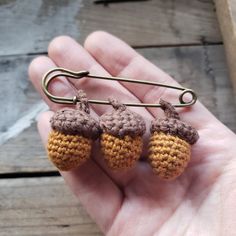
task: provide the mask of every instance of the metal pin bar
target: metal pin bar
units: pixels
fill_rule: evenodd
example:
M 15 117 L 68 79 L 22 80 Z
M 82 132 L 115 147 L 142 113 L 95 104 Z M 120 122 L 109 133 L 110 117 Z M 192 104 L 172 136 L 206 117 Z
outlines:
M 81 101 L 76 96 L 69 98 L 61 97 L 53 95 L 48 91 L 49 85 L 55 77 L 63 76 L 75 79 L 80 79 L 84 77 L 95 79 L 109 80 L 126 82 L 139 84 L 150 85 L 172 89 L 179 90 L 183 92 L 179 95 L 179 104 L 173 104 L 174 107 L 185 107 L 193 105 L 197 101 L 197 97 L 196 93 L 192 90 L 187 88 L 174 86 L 156 82 L 150 81 L 133 79 L 117 77 L 108 77 L 95 75 L 91 75 L 88 71 L 81 71 L 77 72 L 69 70 L 62 68 L 56 68 L 47 72 L 44 76 L 42 80 L 42 88 L 44 92 L 50 100 L 56 103 L 63 104 L 75 104 Z M 160 107 L 160 104 L 138 103 L 123 103 L 127 106 L 144 107 Z M 87 102 L 94 104 L 110 105 L 110 102 L 105 100 L 94 100 L 91 99 Z M 184 101 L 184 95 L 190 94 L 192 99 L 188 102 Z

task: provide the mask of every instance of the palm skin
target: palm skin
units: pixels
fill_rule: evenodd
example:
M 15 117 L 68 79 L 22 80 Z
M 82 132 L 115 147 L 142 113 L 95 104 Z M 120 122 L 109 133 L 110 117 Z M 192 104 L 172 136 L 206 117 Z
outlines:
M 91 160 L 75 170 L 61 173 L 67 183 L 91 216 L 106 235 L 148 235 L 177 235 L 203 236 L 214 235 L 235 235 L 236 225 L 235 201 L 236 197 L 236 165 L 234 156 L 236 152 L 236 135 L 222 124 L 198 102 L 192 108 L 180 110 L 181 119 L 195 127 L 199 131 L 200 139 L 192 148 L 192 158 L 185 172 L 180 177 L 173 181 L 163 181 L 153 174 L 145 159 L 137 164 L 134 169 L 124 172 L 113 172 L 107 168 L 100 154 L 99 146 L 95 147 Z M 36 88 L 53 111 L 61 107 L 48 100 L 42 92 L 40 85 L 42 75 L 48 70 L 56 66 L 63 67 L 74 70 L 88 70 L 94 74 L 119 76 L 154 80 L 171 84 L 177 84 L 168 75 L 147 61 L 122 41 L 104 32 L 95 32 L 88 37 L 83 47 L 69 37 L 63 36 L 56 38 L 49 44 L 48 57 L 39 57 L 32 62 L 29 68 L 30 78 Z M 87 80 L 71 81 L 75 87 L 84 89 L 90 98 L 103 99 L 115 94 L 117 98 L 123 101 L 131 100 L 151 103 L 163 97 L 167 100 L 176 94 L 163 89 L 150 87 L 145 88 L 131 84 L 121 84 L 117 82 L 91 81 Z M 38 125 L 42 140 L 46 144 L 50 128 L 49 120 L 53 112 L 47 112 L 40 116 Z M 57 95 L 68 96 L 72 95 L 70 84 L 63 78 L 54 83 L 50 90 Z M 155 117 L 160 115 L 159 109 L 131 108 L 142 115 L 148 123 Z M 107 110 L 106 106 L 94 106 L 91 113 L 95 116 L 99 116 Z M 145 135 L 146 143 L 149 135 Z

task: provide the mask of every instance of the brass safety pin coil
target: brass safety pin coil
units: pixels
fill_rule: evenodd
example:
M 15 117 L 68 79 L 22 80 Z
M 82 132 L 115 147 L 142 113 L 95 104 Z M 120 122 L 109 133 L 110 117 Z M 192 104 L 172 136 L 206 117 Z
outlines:
M 76 96 L 70 98 L 57 96 L 54 95 L 49 92 L 49 86 L 53 79 L 60 76 L 63 76 L 75 79 L 80 79 L 85 77 L 95 79 L 110 80 L 126 82 L 139 84 L 150 85 L 172 89 L 178 90 L 182 91 L 179 96 L 179 104 L 173 104 L 174 107 L 185 107 L 192 106 L 197 101 L 197 97 L 196 93 L 192 90 L 187 88 L 174 86 L 155 82 L 151 81 L 131 79 L 127 78 L 115 77 L 108 77 L 95 75 L 91 75 L 88 71 L 81 71 L 77 72 L 62 68 L 56 68 L 49 71 L 43 76 L 42 83 L 42 88 L 44 92 L 50 100 L 56 103 L 63 104 L 75 104 L 80 101 Z M 162 105 L 158 104 L 151 103 L 153 104 L 145 103 L 123 103 L 127 106 L 144 107 L 159 107 Z M 89 99 L 88 102 L 94 104 L 110 105 L 110 102 L 105 100 L 95 100 Z M 184 97 L 187 93 L 191 95 L 191 101 L 184 101 Z

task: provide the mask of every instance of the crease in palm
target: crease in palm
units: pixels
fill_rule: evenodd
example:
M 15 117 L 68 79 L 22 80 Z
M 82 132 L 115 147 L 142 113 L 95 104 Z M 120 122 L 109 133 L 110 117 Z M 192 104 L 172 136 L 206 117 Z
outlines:
M 191 160 L 185 172 L 180 177 L 173 181 L 163 181 L 154 175 L 145 160 L 146 156 L 131 170 L 126 172 L 113 172 L 106 167 L 99 152 L 99 148 L 95 147 L 91 161 L 80 168 L 69 173 L 61 173 L 72 190 L 105 234 L 110 235 L 191 235 L 227 235 L 226 232 L 233 236 L 236 226 L 232 226 L 235 214 L 232 208 L 236 206 L 233 200 L 236 196 L 235 187 L 236 172 L 235 167 L 236 139 L 235 134 L 218 121 L 205 107 L 198 102 L 192 108 L 179 110 L 181 118 L 192 125 L 198 130 L 200 137 L 199 141 L 192 147 L 192 155 Z M 63 36 L 55 39 L 49 46 L 49 57 L 34 59 L 29 69 L 30 79 L 40 94 L 40 79 L 47 69 L 58 66 L 76 70 L 84 69 L 97 74 L 119 76 L 153 80 L 173 84 L 177 84 L 172 78 L 139 55 L 122 41 L 105 32 L 95 32 L 86 39 L 84 47 L 80 45 L 71 38 Z M 91 98 L 102 98 L 116 95 L 118 99 L 152 103 L 162 97 L 172 99 L 173 95 L 166 90 L 140 87 L 116 82 L 86 81 L 70 81 L 78 89 L 83 88 Z M 52 113 L 46 113 L 39 120 L 39 131 L 44 142 L 46 143 L 49 131 L 49 120 Z M 132 108 L 135 111 L 142 115 L 148 124 L 152 118 L 160 115 L 159 109 Z M 69 87 L 65 79 L 52 86 L 55 94 L 71 94 Z M 99 116 L 106 111 L 107 107 L 94 105 L 92 109 L 95 116 Z M 53 111 L 60 108 L 43 97 Z M 149 135 L 145 135 L 146 143 Z M 227 231 L 230 225 L 231 231 Z

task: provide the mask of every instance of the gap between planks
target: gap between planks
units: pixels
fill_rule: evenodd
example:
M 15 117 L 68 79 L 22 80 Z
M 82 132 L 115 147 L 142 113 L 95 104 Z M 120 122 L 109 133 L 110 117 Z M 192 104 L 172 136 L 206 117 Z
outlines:
M 108 8 L 100 5 L 93 4 L 93 0 L 85 0 L 57 1 L 57 3 L 49 1 L 41 1 L 15 0 L 17 1 L 5 0 L 0 6 L 0 12 L 3 19 L 7 19 L 7 21 L 0 21 L 0 32 L 4 32 L 0 37 L 0 54 L 5 55 L 44 52 L 52 38 L 59 35 L 70 35 L 82 43 L 90 33 L 97 30 L 102 30 L 107 31 L 123 39 L 129 44 L 134 46 L 159 45 L 181 45 L 200 44 L 203 42 L 221 42 L 221 37 L 212 0 L 196 0 L 192 1 L 186 0 L 180 0 L 176 1 L 170 0 L 160 1 L 130 2 L 119 4 L 111 4 Z M 51 25 L 55 27 L 51 31 Z M 27 26 L 27 32 L 24 30 Z
M 145 45 L 135 46 L 129 45 L 133 48 L 137 50 L 139 49 L 143 49 L 154 48 L 152 49 L 161 48 L 167 48 L 184 47 L 193 47 L 204 46 L 208 46 L 223 45 L 223 43 L 222 41 L 216 42 L 206 42 L 204 41 L 200 43 L 194 43 L 170 44 L 149 45 Z M 0 58 L 9 57 L 13 57 L 30 56 L 35 56 L 48 55 L 48 52 L 46 51 L 42 51 L 40 52 L 24 53 L 14 54 L 4 55 L 0 55 Z
M 96 224 L 94 223 L 80 204 L 77 198 L 75 197 L 64 183 L 63 177 L 45 177 L 43 178 L 32 178 L 10 179 L 0 179 L 0 230 L 0 236 L 17 236 L 22 235 L 27 236 L 56 235 L 61 236 L 68 235 L 73 236 L 77 235 L 98 236 L 102 235 Z
M 165 48 L 152 48 L 138 49 L 137 51 L 153 63 L 167 72 L 181 84 L 186 87 L 194 89 L 199 96 L 200 101 L 211 111 L 225 124 L 234 131 L 236 131 L 236 108 L 235 103 L 232 99 L 233 95 L 233 90 L 227 75 L 223 47 L 222 45 L 205 46 Z M 46 172 L 55 171 L 55 169 L 47 160 L 45 151 L 42 145 L 34 122 L 34 124 L 15 138 L 11 139 L 1 146 L 0 161 L 0 173 L 19 173 Z M 18 87 L 22 87 L 22 83 L 26 83 L 26 74 L 28 63 L 34 57 L 30 56 L 23 56 L 21 57 L 0 58 L 0 65 L 1 77 L 3 78 L 2 85 L 2 91 L 0 95 L 8 88 L 9 80 L 12 80 Z M 23 107 L 19 112 L 26 112 L 29 107 L 38 102 L 39 97 L 35 92 L 29 82 L 23 86 L 26 93 L 19 90 L 14 91 L 18 93 L 17 107 Z M 0 101 L 1 107 L 9 108 L 9 104 L 4 99 Z M 7 123 L 13 114 L 9 113 L 9 119 L 5 119 Z M 8 70 L 4 72 L 6 63 L 8 66 Z M 5 112 L 3 118 L 7 117 Z M 15 71 L 21 72 L 16 74 Z

